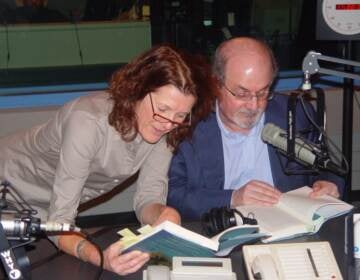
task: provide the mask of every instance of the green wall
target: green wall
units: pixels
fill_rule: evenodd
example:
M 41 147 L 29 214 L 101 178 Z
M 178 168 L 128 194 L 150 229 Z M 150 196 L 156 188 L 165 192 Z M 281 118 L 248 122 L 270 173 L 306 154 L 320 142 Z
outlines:
M 121 63 L 125 63 L 138 54 L 151 46 L 151 32 L 150 23 L 145 21 L 137 22 L 113 22 L 93 23 L 65 24 L 16 25 L 0 26 L 0 69 L 34 68 L 64 66 L 91 65 Z

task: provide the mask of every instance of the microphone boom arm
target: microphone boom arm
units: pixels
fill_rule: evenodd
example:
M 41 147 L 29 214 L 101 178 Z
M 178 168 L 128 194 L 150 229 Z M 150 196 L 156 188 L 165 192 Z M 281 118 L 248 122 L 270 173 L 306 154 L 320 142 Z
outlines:
M 334 70 L 328 68 L 320 67 L 319 60 L 346 65 L 354 66 L 356 67 L 360 67 L 360 62 L 332 57 L 324 55 L 320 53 L 313 51 L 309 51 L 303 60 L 302 66 L 302 70 L 304 74 L 304 82 L 302 86 L 302 90 L 307 90 L 311 89 L 311 85 L 310 81 L 311 75 L 318 73 L 326 74 L 328 75 L 339 76 L 345 78 L 349 78 L 355 80 L 360 79 L 360 74 L 352 73 L 344 71 Z

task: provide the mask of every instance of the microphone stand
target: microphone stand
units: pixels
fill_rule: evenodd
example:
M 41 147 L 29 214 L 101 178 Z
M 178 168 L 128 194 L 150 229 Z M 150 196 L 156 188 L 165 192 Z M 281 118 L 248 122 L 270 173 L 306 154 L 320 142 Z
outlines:
M 347 41 L 344 50 L 346 59 L 339 58 L 323 55 L 320 53 L 313 51 L 309 51 L 303 59 L 302 68 L 304 75 L 304 81 L 302 88 L 306 90 L 311 88 L 311 75 L 318 73 L 345 78 L 344 81 L 343 91 L 344 95 L 343 100 L 343 128 L 342 149 L 345 156 L 343 159 L 343 166 L 349 166 L 349 171 L 346 177 L 345 200 L 347 201 L 352 199 L 350 195 L 354 192 L 351 188 L 351 177 L 352 169 L 351 171 L 352 155 L 352 133 L 353 111 L 353 102 L 354 86 L 351 80 L 360 80 L 360 74 L 354 71 L 354 67 L 360 67 L 360 62 L 352 60 L 352 48 L 351 41 Z M 324 67 L 319 64 L 319 61 L 323 61 L 332 63 L 331 68 Z M 345 70 L 339 70 L 335 67 L 343 66 Z
M 15 252 L 12 247 L 8 241 L 0 222 L 0 256 L 3 266 L 5 272 L 9 280 L 10 279 L 31 279 L 29 272 L 30 272 L 30 264 L 29 260 L 25 254 L 25 250 L 21 247 L 17 247 Z M 28 274 L 28 276 L 24 276 Z
M 3 226 L 1 222 L 0 223 L 0 258 L 5 272 L 9 279 L 31 279 L 30 270 L 30 262 L 26 254 L 24 245 L 28 243 L 23 241 L 27 239 L 13 240 L 6 236 L 6 231 Z M 22 197 L 12 188 L 13 192 L 8 188 L 12 185 L 9 182 L 5 181 L 4 182 L 0 182 L 0 186 L 2 186 L 1 192 L 0 205 L 0 220 L 3 214 L 10 212 L 18 212 L 32 214 L 36 214 L 36 210 L 32 209 Z M 16 203 L 11 203 L 10 207 L 15 209 L 15 211 L 9 210 L 9 204 L 6 198 L 6 194 L 12 197 Z M 25 209 L 24 205 L 28 206 L 30 209 Z
M 296 126 L 296 110 L 299 99 L 303 97 L 303 92 L 295 91 L 290 94 L 288 99 L 287 110 L 287 152 L 285 153 L 277 148 L 278 153 L 277 154 L 279 158 L 280 164 L 286 175 L 315 175 L 319 173 L 319 169 L 315 165 L 311 166 L 304 162 L 300 162 L 304 165 L 309 167 L 307 168 L 299 169 L 297 164 L 293 167 L 291 166 L 295 163 L 298 163 L 299 161 L 296 156 L 295 152 Z M 316 89 L 317 97 L 317 104 L 318 120 L 319 126 L 324 127 L 324 115 L 320 113 L 325 111 L 324 92 L 320 89 Z M 327 151 L 327 147 L 321 134 L 318 140 L 319 140 L 321 147 L 324 148 L 322 151 Z M 279 152 L 285 155 L 287 159 L 286 163 L 284 164 L 280 157 Z

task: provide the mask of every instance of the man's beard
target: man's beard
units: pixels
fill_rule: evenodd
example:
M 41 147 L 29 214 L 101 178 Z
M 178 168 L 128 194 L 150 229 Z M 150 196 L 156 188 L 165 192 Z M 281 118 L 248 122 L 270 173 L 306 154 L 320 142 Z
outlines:
M 238 126 L 243 129 L 250 129 L 254 127 L 259 121 L 264 111 L 262 109 L 252 110 L 247 109 L 243 108 L 244 109 L 239 109 L 234 115 L 233 122 Z

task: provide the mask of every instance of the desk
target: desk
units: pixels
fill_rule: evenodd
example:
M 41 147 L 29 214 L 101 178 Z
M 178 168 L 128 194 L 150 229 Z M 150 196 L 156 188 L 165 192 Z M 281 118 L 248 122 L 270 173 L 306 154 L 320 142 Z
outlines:
M 45 279 L 51 277 L 52 280 L 57 280 L 64 279 L 68 280 L 77 279 L 93 279 L 98 268 L 90 264 L 84 263 L 69 255 L 62 254 L 37 267 L 32 270 L 32 280 Z M 344 279 L 349 280 L 355 279 L 353 265 L 351 265 L 352 258 L 345 254 L 345 217 L 343 216 L 329 221 L 323 225 L 322 229 L 315 235 L 301 237 L 287 241 L 288 242 L 321 241 L 329 241 L 333 250 Z M 32 263 L 54 253 L 55 249 L 45 240 L 41 240 L 35 244 L 37 248 L 28 254 Z M 95 239 L 103 248 L 119 239 L 116 233 L 121 227 L 117 226 L 102 229 L 98 231 L 98 235 Z M 235 249 L 231 254 L 233 270 L 237 273 L 239 280 L 247 279 L 241 251 L 240 249 Z M 119 279 L 119 276 L 105 270 L 100 279 Z M 142 279 L 142 272 L 141 271 L 125 277 L 121 277 L 121 279 Z M 198 223 L 190 223 L 185 225 L 188 228 L 197 231 L 201 228 Z

